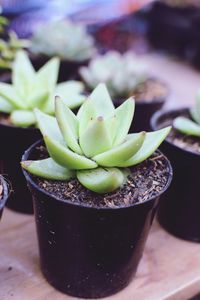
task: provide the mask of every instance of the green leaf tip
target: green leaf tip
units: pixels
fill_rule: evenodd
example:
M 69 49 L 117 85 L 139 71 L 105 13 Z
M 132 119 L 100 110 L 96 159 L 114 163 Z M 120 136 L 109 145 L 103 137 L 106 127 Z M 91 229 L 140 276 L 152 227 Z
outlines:
M 169 127 L 152 132 L 144 132 L 129 134 L 128 133 L 133 118 L 135 107 L 135 103 L 133 97 L 127 100 L 116 109 L 114 107 L 106 87 L 104 84 L 100 84 L 81 106 L 77 115 L 74 114 L 60 96 L 55 98 L 55 117 L 50 116 L 38 109 L 34 109 L 35 117 L 37 121 L 37 125 L 41 131 L 50 157 L 48 159 L 34 162 L 28 162 L 22 163 L 23 167 L 32 174 L 49 179 L 59 180 L 59 178 L 70 180 L 71 176 L 76 176 L 82 185 L 94 192 L 102 194 L 111 192 L 120 187 L 125 183 L 130 170 L 126 168 L 140 163 L 152 155 L 169 133 L 171 128 Z

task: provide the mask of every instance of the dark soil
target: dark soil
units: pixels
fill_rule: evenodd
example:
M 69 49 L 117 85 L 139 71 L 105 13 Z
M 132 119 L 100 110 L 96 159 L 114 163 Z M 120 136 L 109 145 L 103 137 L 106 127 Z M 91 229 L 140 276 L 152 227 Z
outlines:
M 69 182 L 63 181 L 46 180 L 38 177 L 33 177 L 33 179 L 41 188 L 60 199 L 77 204 L 84 204 L 85 206 L 102 207 L 109 207 L 113 208 L 129 206 L 136 203 L 145 201 L 159 194 L 165 187 L 167 183 L 169 175 L 169 167 L 166 158 L 157 151 L 153 156 L 137 166 L 131 168 L 131 174 L 128 178 L 127 182 L 120 188 L 113 192 L 102 195 L 98 194 L 86 189 L 79 183 L 77 179 L 70 180 Z M 40 158 L 44 158 L 48 155 L 44 152 L 44 147 L 39 147 L 37 150 Z
M 151 102 L 161 100 L 166 98 L 168 94 L 168 89 L 165 84 L 161 82 L 158 80 L 151 78 L 150 78 L 145 81 L 145 82 L 138 85 L 133 94 L 137 102 L 138 101 Z
M 168 141 L 181 148 L 195 153 L 200 153 L 200 137 L 197 137 L 189 135 L 185 135 L 180 132 L 174 128 L 173 127 L 170 133 L 167 138 L 167 142 Z M 174 117 L 172 116 L 167 116 L 169 117 L 160 124 L 159 123 L 159 128 L 164 128 L 162 127 L 168 126 L 173 124 Z M 191 119 L 189 113 L 185 112 L 185 113 L 180 112 L 180 116 L 183 116 L 188 118 Z
M 10 115 L 5 113 L 0 113 L 0 123 L 3 125 L 10 126 L 14 126 L 11 121 L 10 119 Z

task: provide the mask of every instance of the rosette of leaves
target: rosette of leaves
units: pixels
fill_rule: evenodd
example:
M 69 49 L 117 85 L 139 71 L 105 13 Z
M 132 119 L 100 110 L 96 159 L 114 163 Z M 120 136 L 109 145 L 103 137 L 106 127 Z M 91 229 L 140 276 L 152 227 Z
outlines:
M 83 102 L 85 98 L 82 94 L 84 87 L 82 83 L 77 81 L 70 81 L 57 84 L 58 73 L 59 69 L 59 58 L 53 58 L 46 63 L 39 71 L 35 71 L 26 52 L 23 51 L 19 51 L 16 56 L 12 69 L 12 84 L 0 82 L 0 112 L 6 113 L 10 114 L 10 120 L 13 125 L 20 127 L 26 127 L 35 125 L 36 121 L 34 110 L 34 108 L 38 108 L 42 111 L 48 114 L 54 114 L 54 101 L 55 95 L 59 95 L 65 99 L 65 103 L 71 108 L 76 108 Z
M 184 117 L 180 117 L 182 116 L 176 118 L 173 123 L 174 128 L 186 135 L 197 136 L 195 137 L 200 137 L 200 92 L 197 97 L 197 99 L 195 107 L 191 108 L 190 111 L 190 115 L 192 119 L 192 120 L 188 118 Z
M 31 51 L 36 54 L 42 54 L 49 57 L 54 56 L 58 56 L 62 60 L 75 61 L 79 62 L 87 60 L 91 58 L 95 52 L 94 41 L 92 37 L 87 32 L 85 26 L 80 24 L 76 24 L 68 20 L 59 20 L 42 25 L 37 29 L 32 38 Z
M 170 127 L 165 128 L 154 132 L 147 133 L 143 132 L 132 134 L 128 134 L 129 128 L 131 124 L 134 112 L 134 100 L 131 98 L 125 101 L 122 105 L 115 109 L 107 90 L 104 84 L 100 84 L 83 104 L 76 115 L 72 112 L 60 98 L 56 98 L 55 105 L 55 117 L 49 116 L 36 109 L 36 115 L 39 127 L 43 136 L 50 157 L 42 160 L 32 161 L 22 161 L 22 167 L 34 175 L 48 179 L 57 180 L 69 180 L 75 176 L 84 187 L 96 193 L 105 193 L 110 192 L 118 188 L 126 182 L 127 176 L 130 172 L 128 167 L 130 167 L 140 163 L 149 157 L 157 148 L 165 138 L 170 131 Z
M 11 31 L 7 33 L 5 29 L 9 22 L 8 21 L 5 17 L 1 16 L 0 17 L 0 34 L 4 34 L 7 37 L 6 40 L 1 38 L 0 41 L 0 69 L 11 69 L 12 67 L 12 63 L 15 58 L 17 51 L 18 51 L 24 48 L 28 48 L 30 44 L 30 41 L 26 39 L 19 39 L 17 35 L 14 31 Z
M 110 51 L 105 54 L 97 56 L 93 59 L 92 59 L 87 67 L 80 67 L 79 72 L 84 82 L 85 82 L 89 89 L 94 89 L 96 85 L 101 82 L 105 82 L 112 97 L 116 98 L 127 97 L 134 92 L 134 90 L 138 85 L 146 80 L 148 76 L 147 73 L 147 66 L 142 63 L 140 59 L 132 53 L 128 52 L 124 54 L 114 51 Z

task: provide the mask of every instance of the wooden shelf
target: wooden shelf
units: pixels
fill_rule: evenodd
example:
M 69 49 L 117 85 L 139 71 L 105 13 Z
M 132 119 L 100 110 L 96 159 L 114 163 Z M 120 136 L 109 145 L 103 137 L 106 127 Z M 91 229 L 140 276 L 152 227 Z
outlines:
M 196 294 L 200 291 L 200 245 L 180 240 L 170 235 L 166 232 L 155 222 L 152 228 L 136 277 L 128 287 L 121 292 L 113 296 L 105 299 L 116 300 L 159 300 L 163 299 L 178 300 L 188 299 Z M 37 241 L 33 216 L 27 216 L 5 209 L 2 222 L 0 228 L 0 253 L 1 257 L 0 264 L 0 300 L 69 300 L 74 298 L 58 292 L 48 284 L 41 274 L 39 267 Z

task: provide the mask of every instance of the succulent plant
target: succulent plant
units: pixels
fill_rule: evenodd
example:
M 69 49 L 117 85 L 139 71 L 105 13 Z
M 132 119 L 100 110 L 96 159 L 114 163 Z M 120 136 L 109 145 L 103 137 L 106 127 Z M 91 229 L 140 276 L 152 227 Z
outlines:
M 87 33 L 85 26 L 80 24 L 76 24 L 68 20 L 59 20 L 40 26 L 33 35 L 32 39 L 31 52 L 38 54 L 43 54 L 50 57 L 53 56 L 58 56 L 62 60 L 77 61 L 79 62 L 87 60 L 92 57 L 95 52 L 94 41 L 92 37 Z
M 89 89 L 93 89 L 96 85 L 102 82 L 106 83 L 111 96 L 114 97 L 128 97 L 133 94 L 134 90 L 138 85 L 140 83 L 144 82 L 147 78 L 147 66 L 143 64 L 137 56 L 130 52 L 124 53 L 126 54 L 121 54 L 115 51 L 110 51 L 105 54 L 97 56 L 93 59 L 89 63 L 88 67 L 82 67 L 78 70 L 83 80 L 87 85 Z
M 59 67 L 59 58 L 53 58 L 48 62 L 37 72 L 34 69 L 28 57 L 27 53 L 23 51 L 19 51 L 13 64 L 12 73 L 12 84 L 4 83 L 0 82 L 0 111 L 6 113 L 10 113 L 10 118 L 13 125 L 21 127 L 27 127 L 35 124 L 36 122 L 35 114 L 33 110 L 34 108 L 38 108 L 44 112 L 50 114 L 54 114 L 54 99 L 55 95 L 59 95 L 66 100 L 64 101 L 69 107 L 74 108 L 80 105 L 86 97 L 80 94 L 83 91 L 84 87 L 82 83 L 77 81 L 70 81 L 57 84 L 57 80 Z
M 125 101 L 122 105 L 115 109 L 105 85 L 100 83 L 96 88 L 82 105 L 76 115 L 71 111 L 61 99 L 57 97 L 55 101 L 55 117 L 49 116 L 37 109 L 36 114 L 38 125 L 43 135 L 46 146 L 50 157 L 42 160 L 34 161 L 22 161 L 22 167 L 34 175 L 48 179 L 59 180 L 69 180 L 75 176 L 83 186 L 92 191 L 98 193 L 105 193 L 113 191 L 122 185 L 126 180 L 129 171 L 128 167 L 138 164 L 150 156 L 157 148 L 165 138 L 170 131 L 169 127 L 153 132 L 146 133 L 144 132 L 128 134 L 129 128 L 133 117 L 135 104 L 132 98 Z
M 26 39 L 19 39 L 16 33 L 13 31 L 8 32 L 8 34 L 5 31 L 5 26 L 7 26 L 9 22 L 8 21 L 5 17 L 1 16 L 0 17 L 0 33 L 3 34 L 1 33 L 8 35 L 8 38 L 6 40 L 2 39 L 0 39 L 0 69 L 11 69 L 12 67 L 12 63 L 15 58 L 17 51 L 18 51 L 24 48 L 28 48 L 30 44 L 30 41 Z
M 191 120 L 185 117 L 181 117 L 181 116 L 176 118 L 173 123 L 174 128 L 175 128 L 179 131 L 184 134 L 189 135 L 200 137 L 200 92 L 197 97 L 196 106 L 190 109 L 190 113 L 191 117 L 194 121 Z

